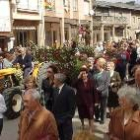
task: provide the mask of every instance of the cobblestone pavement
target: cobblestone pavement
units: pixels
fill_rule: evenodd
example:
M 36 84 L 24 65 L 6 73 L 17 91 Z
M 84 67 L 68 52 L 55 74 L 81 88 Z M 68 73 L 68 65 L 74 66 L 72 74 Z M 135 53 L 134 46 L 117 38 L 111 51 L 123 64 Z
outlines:
M 2 138 L 1 136 L 0 140 L 17 140 L 18 125 L 19 119 L 20 118 L 14 120 L 10 120 L 4 119 L 4 129 L 3 127 Z M 108 128 L 108 124 L 109 120 L 107 119 L 105 124 L 103 125 L 98 124 L 100 123 L 96 123 L 94 124 L 95 128 L 95 140 L 107 140 L 104 137 L 104 133 L 107 132 Z M 81 124 L 77 114 L 77 112 L 73 120 L 74 128 L 74 133 L 81 131 Z M 86 123 L 86 129 L 88 125 L 88 124 L 87 120 Z

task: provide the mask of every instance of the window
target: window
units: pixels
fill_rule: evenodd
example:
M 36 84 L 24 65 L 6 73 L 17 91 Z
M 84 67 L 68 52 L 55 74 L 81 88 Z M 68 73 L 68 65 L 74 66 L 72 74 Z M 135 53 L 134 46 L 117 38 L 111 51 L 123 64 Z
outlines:
M 105 16 L 109 16 L 109 9 L 102 9 L 102 15 Z
M 68 0 L 63 0 L 64 6 L 67 7 L 68 7 Z
M 32 10 L 38 10 L 39 8 L 39 0 L 29 0 L 29 9 Z
M 0 1 L 0 10 L 1 8 L 0 17 L 0 32 L 10 32 L 11 30 L 11 25 L 10 16 L 10 12 L 9 1 Z
M 38 11 L 39 9 L 39 0 L 20 0 L 18 4 L 18 7 L 19 9 L 28 10 Z
M 27 42 L 27 40 L 29 32 L 27 31 L 18 31 L 16 35 L 16 42 L 17 40 L 16 45 L 19 45 L 26 46 Z
M 84 15 L 89 15 L 90 11 L 90 3 L 86 1 L 84 3 Z
M 73 11 L 78 11 L 78 0 L 73 0 Z

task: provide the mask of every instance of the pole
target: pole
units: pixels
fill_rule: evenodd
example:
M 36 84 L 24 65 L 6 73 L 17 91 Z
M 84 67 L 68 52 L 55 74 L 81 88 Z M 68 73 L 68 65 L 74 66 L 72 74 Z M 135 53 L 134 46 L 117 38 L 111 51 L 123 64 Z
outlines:
M 90 46 L 93 47 L 93 15 L 94 14 L 90 13 L 91 20 L 90 23 L 90 27 L 91 35 L 91 39 Z M 91 4 L 90 8 L 91 6 L 90 11 L 93 11 L 93 0 L 91 0 L 91 3 L 90 6 Z

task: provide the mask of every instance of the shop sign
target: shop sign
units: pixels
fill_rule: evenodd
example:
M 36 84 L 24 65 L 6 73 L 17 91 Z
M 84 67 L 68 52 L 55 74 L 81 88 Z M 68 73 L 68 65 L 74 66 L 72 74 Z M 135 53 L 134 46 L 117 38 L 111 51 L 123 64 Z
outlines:
M 0 0 L 0 10 L 1 8 L 0 17 L 0 32 L 11 32 L 11 25 L 10 10 L 10 5 L 9 0 Z
M 44 0 L 44 5 L 45 9 L 50 10 L 54 10 L 55 8 L 55 0 Z

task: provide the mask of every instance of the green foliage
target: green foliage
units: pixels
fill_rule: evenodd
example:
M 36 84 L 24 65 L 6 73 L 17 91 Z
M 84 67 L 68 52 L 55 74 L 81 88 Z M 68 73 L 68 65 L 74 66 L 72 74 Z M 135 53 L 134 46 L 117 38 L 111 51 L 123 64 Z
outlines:
M 50 61 L 56 63 L 57 67 L 58 67 L 60 72 L 64 72 L 67 75 L 70 82 L 75 79 L 78 75 L 81 67 L 84 63 L 85 65 L 85 60 L 78 59 L 81 57 L 78 57 L 75 55 L 77 51 L 77 50 L 82 54 L 87 54 L 88 57 L 94 56 L 94 49 L 90 47 L 80 47 L 76 48 L 66 47 L 55 49 L 57 48 L 52 47 L 46 48 L 44 47 L 40 48 L 34 45 L 33 45 L 34 55 L 37 61 L 43 62 L 44 61 Z
M 94 48 L 89 46 L 84 47 L 86 46 L 79 46 L 78 49 L 80 52 L 80 53 L 84 53 L 87 54 L 88 57 L 94 57 Z

